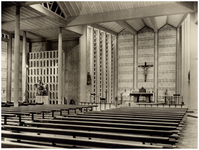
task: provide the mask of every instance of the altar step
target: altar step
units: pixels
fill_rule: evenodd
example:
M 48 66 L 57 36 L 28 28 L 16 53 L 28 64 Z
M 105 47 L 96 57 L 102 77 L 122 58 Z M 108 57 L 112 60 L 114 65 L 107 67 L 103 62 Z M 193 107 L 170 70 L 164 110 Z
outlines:
M 172 108 L 187 108 L 187 106 L 185 105 L 178 105 L 172 104 L 168 105 L 170 104 L 158 103 L 138 103 L 130 102 L 126 102 L 121 105 L 118 105 L 118 107 L 157 107 Z

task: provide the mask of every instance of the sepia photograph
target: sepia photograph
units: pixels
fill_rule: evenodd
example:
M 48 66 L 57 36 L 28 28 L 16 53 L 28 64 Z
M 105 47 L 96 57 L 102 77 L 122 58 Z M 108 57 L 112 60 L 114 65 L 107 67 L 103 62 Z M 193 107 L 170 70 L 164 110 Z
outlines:
M 12 149 L 121 149 L 198 149 L 198 1 L 77 1 L 3 1 L 1 3 L 1 137 L 1 148 Z

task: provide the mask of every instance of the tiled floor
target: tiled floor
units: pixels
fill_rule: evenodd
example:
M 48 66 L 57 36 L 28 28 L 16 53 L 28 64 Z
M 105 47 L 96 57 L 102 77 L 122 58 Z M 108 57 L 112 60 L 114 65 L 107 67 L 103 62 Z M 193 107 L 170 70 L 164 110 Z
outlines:
M 187 121 L 183 130 L 181 133 L 181 135 L 179 141 L 176 145 L 178 149 L 198 149 L 198 118 L 192 117 L 187 116 Z M 193 112 L 195 113 L 189 113 L 191 114 L 195 114 L 195 116 L 197 116 L 197 112 Z

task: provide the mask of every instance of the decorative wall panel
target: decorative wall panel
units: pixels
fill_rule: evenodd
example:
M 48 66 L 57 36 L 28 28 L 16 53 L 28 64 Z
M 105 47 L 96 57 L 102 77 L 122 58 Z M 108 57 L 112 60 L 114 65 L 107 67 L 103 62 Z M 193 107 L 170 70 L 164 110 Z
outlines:
M 168 25 L 165 25 L 164 27 L 159 30 L 158 38 L 159 36 L 158 45 L 158 94 L 159 98 L 162 98 L 166 89 L 168 90 L 168 94 L 171 95 L 175 93 L 176 83 L 176 28 L 174 28 Z
M 145 61 L 146 63 L 146 65 L 152 65 L 153 65 L 153 66 L 148 68 L 147 71 L 146 81 L 145 83 L 144 68 L 140 67 L 138 67 L 137 86 L 138 90 L 139 89 L 142 87 L 149 90 L 154 90 L 154 36 L 154 32 L 151 28 L 145 27 L 143 29 L 139 31 L 138 36 L 138 53 L 137 57 L 138 61 L 138 66 L 143 65 L 145 65 Z
M 92 95 L 91 101 L 94 102 L 100 102 L 100 98 L 105 98 L 107 103 L 109 103 L 113 102 L 114 98 L 114 65 L 115 45 L 115 36 L 111 34 L 98 29 L 92 28 L 93 29 L 92 36 L 90 36 L 94 39 L 91 39 L 92 43 L 91 50 L 92 55 L 90 55 L 92 58 L 92 62 L 90 63 L 92 66 L 91 77 L 92 75 L 92 86 L 91 93 L 97 94 L 93 96 Z
M 133 87 L 133 68 L 134 62 L 133 64 L 134 50 L 134 36 L 129 32 L 125 30 L 118 34 L 118 97 L 122 92 L 123 94 L 123 99 L 129 99 L 128 94 L 129 96 L 130 88 L 132 91 Z
M 49 92 L 48 91 L 49 100 L 49 104 L 58 104 L 58 51 L 44 51 L 42 52 L 30 52 L 29 55 L 29 60 L 28 79 L 28 94 L 29 92 L 28 98 L 29 102 L 35 102 L 36 97 L 36 89 L 34 88 L 34 84 L 38 83 L 40 79 L 44 84 L 47 84 Z

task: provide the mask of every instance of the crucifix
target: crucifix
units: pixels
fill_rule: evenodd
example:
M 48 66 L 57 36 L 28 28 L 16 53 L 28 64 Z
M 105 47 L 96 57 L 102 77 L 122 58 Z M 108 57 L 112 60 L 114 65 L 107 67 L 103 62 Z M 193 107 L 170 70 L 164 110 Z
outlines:
M 142 67 L 144 70 L 143 75 L 144 73 L 145 79 L 145 83 L 146 81 L 148 72 L 148 68 L 153 67 L 153 65 L 147 65 L 147 63 L 145 61 L 145 65 L 140 65 L 137 67 Z

